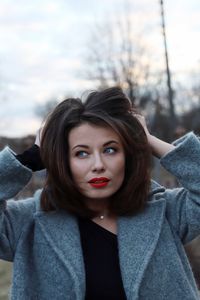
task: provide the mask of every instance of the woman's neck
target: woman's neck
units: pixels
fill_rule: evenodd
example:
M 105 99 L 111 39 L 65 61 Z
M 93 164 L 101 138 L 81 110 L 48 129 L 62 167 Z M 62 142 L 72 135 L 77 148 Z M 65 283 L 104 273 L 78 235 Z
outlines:
M 109 212 L 109 199 L 87 199 L 86 202 L 87 206 L 94 211 L 98 212 L 97 213 L 97 214 L 93 219 L 92 217 L 92 221 L 109 231 L 115 234 L 117 234 L 117 220 L 116 216 Z
M 91 210 L 95 211 L 100 214 L 108 214 L 108 212 L 109 200 L 107 199 L 87 199 L 86 202 L 86 206 L 87 204 L 88 208 L 93 209 Z

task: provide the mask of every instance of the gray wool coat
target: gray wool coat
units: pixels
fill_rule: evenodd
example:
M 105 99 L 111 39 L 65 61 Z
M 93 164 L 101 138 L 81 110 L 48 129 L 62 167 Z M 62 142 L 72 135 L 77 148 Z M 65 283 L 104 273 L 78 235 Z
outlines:
M 118 242 L 120 265 L 125 292 L 128 300 L 190 300 L 199 298 L 193 275 L 184 250 L 183 244 L 187 243 L 200 234 L 200 142 L 196 136 L 191 133 L 179 141 L 177 147 L 161 159 L 161 164 L 169 171 L 177 177 L 183 187 L 171 190 L 167 189 L 153 182 L 146 210 L 134 217 L 119 217 L 118 222 Z M 0 154 L 0 259 L 13 261 L 13 273 L 11 295 L 11 300 L 47 300 L 51 299 L 64 300 L 79 300 L 84 299 L 85 291 L 85 274 L 79 232 L 76 218 L 64 211 L 60 210 L 47 213 L 42 211 L 40 207 L 40 191 L 36 192 L 33 198 L 18 201 L 6 200 L 12 198 L 29 180 L 32 174 L 30 170 L 19 163 L 12 154 L 10 148 L 5 148 Z

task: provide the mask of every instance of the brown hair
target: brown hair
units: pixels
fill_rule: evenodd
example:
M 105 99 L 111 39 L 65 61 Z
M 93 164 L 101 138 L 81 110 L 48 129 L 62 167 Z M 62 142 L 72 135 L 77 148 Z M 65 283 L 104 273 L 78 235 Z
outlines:
M 68 136 L 71 129 L 78 126 L 83 123 L 88 123 L 100 126 L 110 126 L 119 136 L 125 149 L 125 177 L 122 186 L 110 199 L 110 211 L 118 215 L 133 215 L 144 209 L 149 190 L 150 182 L 150 150 L 143 127 L 134 115 L 135 110 L 132 104 L 120 88 L 115 87 L 100 91 L 91 92 L 84 103 L 79 99 L 67 99 L 60 103 L 48 117 L 42 132 L 41 149 L 41 153 L 42 159 L 47 170 L 47 176 L 46 181 L 41 198 L 41 203 L 43 210 L 48 211 L 55 209 L 63 209 L 78 216 L 91 217 L 96 213 L 87 207 L 83 196 L 76 187 L 72 178 L 69 165 L 69 157 Z

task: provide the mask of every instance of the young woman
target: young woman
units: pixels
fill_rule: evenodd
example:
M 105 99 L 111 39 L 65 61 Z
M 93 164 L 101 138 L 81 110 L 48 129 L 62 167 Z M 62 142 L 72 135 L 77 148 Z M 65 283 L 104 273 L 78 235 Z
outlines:
M 103 91 L 90 93 L 84 104 L 80 99 L 68 99 L 59 104 L 47 119 L 42 131 L 40 150 L 35 146 L 21 155 L 15 155 L 8 147 L 0 152 L 0 258 L 13 262 L 13 277 L 11 293 L 11 300 L 48 299 L 93 300 L 119 300 L 180 299 L 184 300 L 199 299 L 198 292 L 191 269 L 186 256 L 183 245 L 200 234 L 200 141 L 192 132 L 177 141 L 176 145 L 171 145 L 160 140 L 150 134 L 142 117 L 137 115 L 129 100 L 119 88 L 111 88 Z M 161 164 L 179 180 L 183 187 L 169 190 L 150 180 L 150 160 L 151 152 L 161 159 Z M 32 198 L 18 201 L 10 200 L 29 180 L 33 171 L 42 168 L 43 163 L 47 171 L 46 183 L 42 191 L 37 191 Z

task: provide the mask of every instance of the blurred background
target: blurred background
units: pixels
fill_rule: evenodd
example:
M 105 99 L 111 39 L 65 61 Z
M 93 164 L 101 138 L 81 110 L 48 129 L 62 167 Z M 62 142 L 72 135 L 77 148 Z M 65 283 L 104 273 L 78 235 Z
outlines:
M 41 125 L 46 115 L 57 103 L 70 96 L 81 97 L 85 91 L 104 88 L 116 85 L 121 86 L 133 102 L 146 117 L 151 132 L 166 141 L 171 141 L 192 130 L 200 135 L 200 2 L 196 0 L 94 0 L 56 0 L 37 0 L 33 1 L 21 0 L 0 0 L 0 150 L 7 144 L 18 153 L 29 147 L 34 141 L 36 132 Z M 8 291 L 11 280 L 12 264 L 0 260 L 0 300 L 8 300 Z M 200 285 L 200 238 L 196 238 L 186 249 L 198 284 Z M 159 163 L 155 160 L 152 165 L 152 177 L 156 180 L 168 187 L 178 186 L 176 180 L 159 167 Z M 30 183 L 16 198 L 32 195 L 35 189 L 42 186 L 44 178 L 44 172 L 37 172 Z

